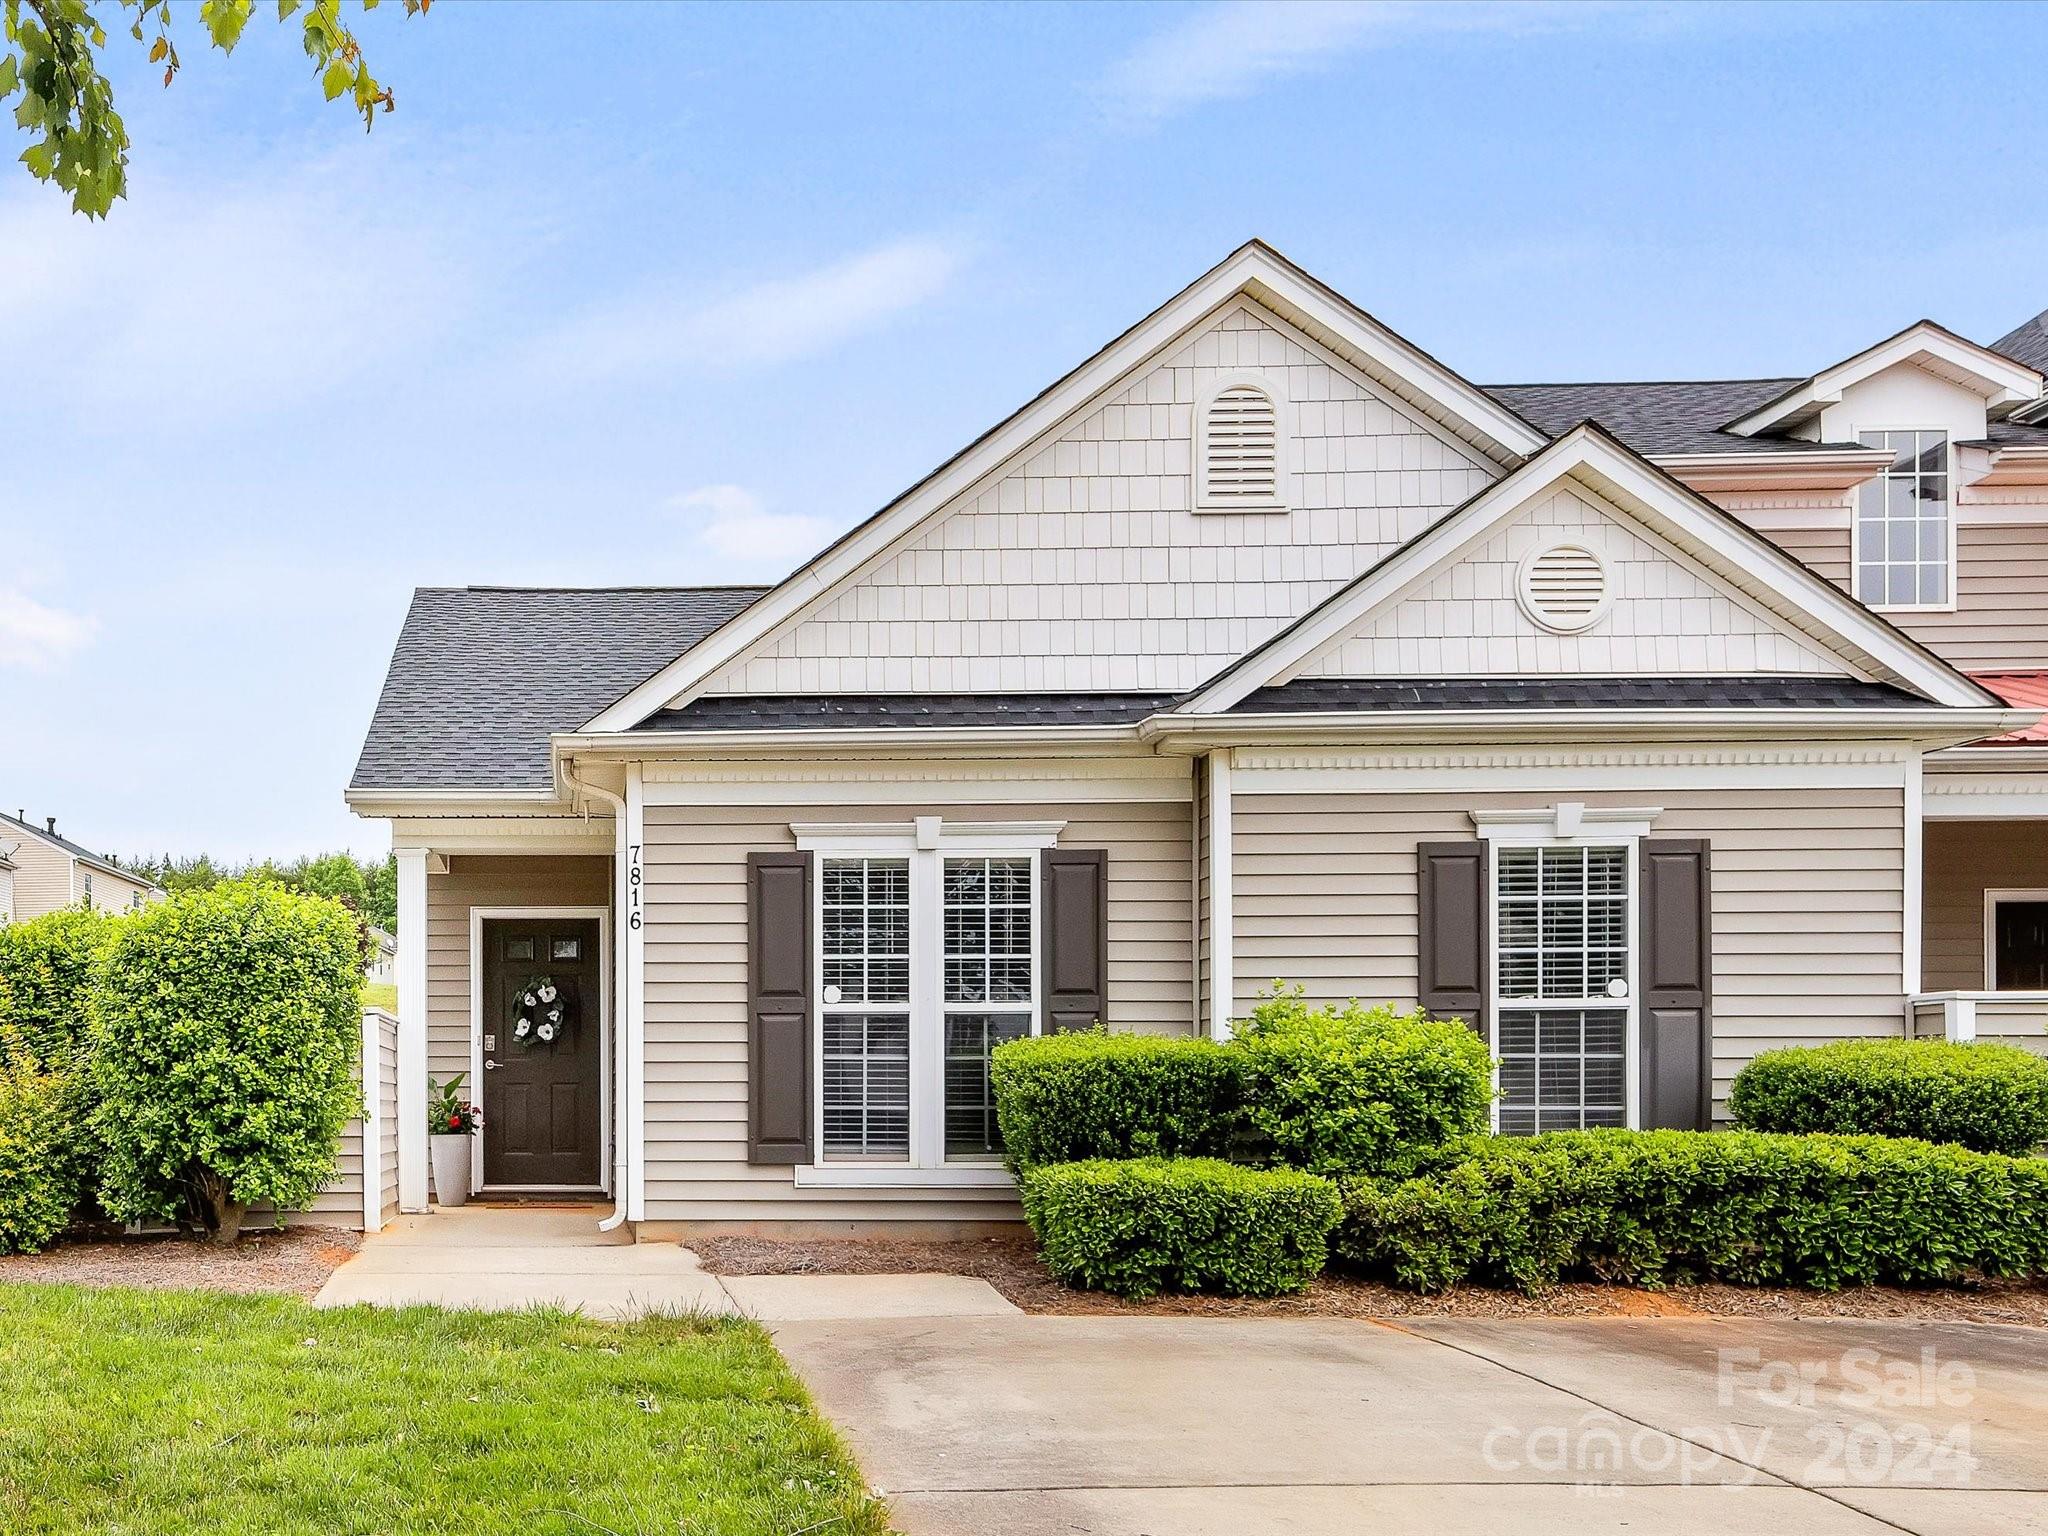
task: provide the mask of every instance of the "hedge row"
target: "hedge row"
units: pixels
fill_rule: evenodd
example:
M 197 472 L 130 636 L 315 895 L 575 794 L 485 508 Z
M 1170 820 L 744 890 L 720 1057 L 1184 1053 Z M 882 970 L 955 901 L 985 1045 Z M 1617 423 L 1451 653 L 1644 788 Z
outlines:
M 1729 1108 L 1738 1126 L 1759 1131 L 1857 1133 L 1917 1138 L 1982 1151 L 2024 1155 L 2048 1140 L 2048 1060 L 2009 1044 L 1892 1040 L 1861 1040 L 1764 1052 L 1739 1071 L 1731 1087 Z
M 1023 1206 L 1050 1273 L 1064 1283 L 1138 1298 L 1173 1291 L 1209 1290 L 1234 1295 L 1272 1295 L 1302 1289 L 1325 1268 L 1328 1238 L 1342 1215 L 1337 1186 L 1326 1178 L 1285 1170 L 1258 1170 L 1208 1158 L 1076 1161 L 1030 1169 L 1020 1182 Z
M 1469 1280 L 1533 1291 L 1571 1277 L 1652 1285 L 1708 1280 L 1832 1289 L 1880 1282 L 1912 1284 L 2048 1272 L 2048 1162 L 1884 1137 L 1606 1130 L 1555 1133 L 1529 1138 L 1478 1138 L 1415 1179 L 1353 1179 L 1344 1184 L 1345 1219 L 1334 1246 L 1342 1260 L 1368 1275 L 1427 1292 Z

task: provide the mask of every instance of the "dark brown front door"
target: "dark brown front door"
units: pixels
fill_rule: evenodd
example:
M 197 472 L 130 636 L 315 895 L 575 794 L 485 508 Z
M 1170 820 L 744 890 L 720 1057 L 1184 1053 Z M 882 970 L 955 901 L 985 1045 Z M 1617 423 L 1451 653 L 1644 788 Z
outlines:
M 2048 900 L 2001 900 L 1994 903 L 1993 985 L 1997 989 L 2033 990 L 2048 987 Z
M 599 922 L 594 919 L 496 919 L 483 921 L 484 1182 L 486 1186 L 593 1189 L 601 1184 L 601 1090 L 604 1020 Z

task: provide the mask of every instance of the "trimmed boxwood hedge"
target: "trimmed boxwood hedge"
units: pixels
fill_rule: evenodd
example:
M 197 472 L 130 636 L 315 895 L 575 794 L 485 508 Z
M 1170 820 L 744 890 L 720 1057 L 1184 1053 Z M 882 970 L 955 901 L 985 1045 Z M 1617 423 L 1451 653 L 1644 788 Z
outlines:
M 25 1057 L 0 1061 L 0 1253 L 39 1251 L 69 1222 L 79 1196 L 80 1172 L 72 1143 L 77 1116 L 72 1080 L 64 1074 L 45 1072 Z
M 1417 1178 L 1399 1181 L 1356 1179 L 1344 1183 L 1345 1219 L 1333 1246 L 1342 1261 L 1366 1274 L 1419 1290 L 1438 1290 L 1467 1279 L 1535 1291 L 1569 1277 L 1643 1284 L 1709 1280 L 1828 1289 L 1882 1282 L 1911 1284 L 2048 1273 L 2048 1159 L 2010 1157 L 1887 1137 L 1602 1130 L 1513 1138 L 1477 1138 Z
M 2023 1155 L 2048 1140 L 2048 1061 L 2016 1046 L 1987 1042 L 1860 1040 L 1770 1051 L 1755 1057 L 1733 1080 L 1729 1103 L 1735 1122 L 1743 1128 L 1771 1132 L 1820 1132 L 1914 1137 L 1984 1151 Z
M 1484 1130 L 1492 1094 L 1489 1057 L 1481 1038 L 1466 1025 L 1380 1007 L 1305 1005 L 1299 988 L 1277 987 L 1239 1027 L 1233 1046 L 1242 1067 L 1245 1116 L 1255 1153 L 1271 1163 L 1327 1174 L 1364 1172 L 1392 1178 L 1408 1174 L 1450 1141 Z
M 992 1056 L 991 1080 L 1006 1157 L 1013 1172 L 1048 1164 L 1103 1158 L 1218 1155 L 1229 1151 L 1239 1121 L 1241 1094 L 1237 1062 L 1225 1046 L 1209 1040 L 1107 1032 L 1097 1029 L 1022 1039 L 999 1046 Z
M 1085 1161 L 1032 1168 L 1022 1176 L 1023 1208 L 1049 1271 L 1064 1283 L 1136 1298 L 1168 1291 L 1210 1290 L 1233 1295 L 1270 1296 L 1302 1289 L 1324 1269 L 1329 1235 L 1342 1215 L 1337 1186 L 1326 1178 L 1287 1170 L 1258 1170 L 1207 1158 Z

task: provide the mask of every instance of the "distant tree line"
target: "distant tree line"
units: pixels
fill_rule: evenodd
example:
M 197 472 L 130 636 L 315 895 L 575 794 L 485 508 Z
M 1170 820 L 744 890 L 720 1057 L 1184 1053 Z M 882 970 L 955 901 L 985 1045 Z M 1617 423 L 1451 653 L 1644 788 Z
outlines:
M 213 860 L 206 854 L 178 859 L 167 853 L 160 858 L 122 858 L 121 866 L 149 878 L 169 892 L 205 891 L 231 879 L 271 884 L 339 900 L 372 926 L 397 933 L 395 854 L 380 860 L 361 861 L 342 851 L 279 863 L 269 859 L 237 865 Z

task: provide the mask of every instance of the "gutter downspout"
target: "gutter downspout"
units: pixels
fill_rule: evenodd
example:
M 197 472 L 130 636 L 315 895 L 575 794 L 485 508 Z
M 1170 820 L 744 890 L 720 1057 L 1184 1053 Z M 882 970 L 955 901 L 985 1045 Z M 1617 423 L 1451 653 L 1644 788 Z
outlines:
M 629 982 L 626 918 L 629 899 L 628 887 L 627 808 L 624 799 L 599 786 L 581 780 L 574 774 L 572 761 L 564 760 L 564 777 L 575 792 L 594 796 L 612 806 L 615 828 L 613 917 L 610 926 L 613 938 L 616 1009 L 612 1024 L 615 1040 L 613 1060 L 614 1213 L 598 1224 L 598 1231 L 614 1232 L 627 1221 L 630 1147 L 626 1128 L 630 1120 L 627 1107 L 630 1078 L 628 1056 L 631 1045 L 628 1031 L 621 1027 L 631 1005 L 626 995 Z

